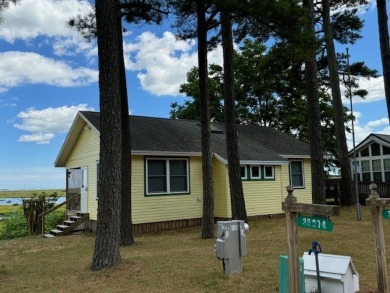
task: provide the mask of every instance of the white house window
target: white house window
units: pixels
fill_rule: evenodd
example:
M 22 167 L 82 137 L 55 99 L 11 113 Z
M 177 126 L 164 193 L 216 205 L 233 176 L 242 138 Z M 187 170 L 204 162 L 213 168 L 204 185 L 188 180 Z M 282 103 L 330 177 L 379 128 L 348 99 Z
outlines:
M 381 160 L 379 159 L 375 160 L 372 160 L 373 179 L 374 182 L 382 182 L 382 177 L 381 164 Z
M 385 182 L 390 182 L 390 159 L 385 159 L 383 160 L 384 166 L 384 172 Z
M 363 157 L 368 157 L 369 155 L 369 148 L 367 147 L 365 148 L 360 152 L 362 158 Z
M 294 187 L 304 187 L 304 178 L 303 165 L 303 161 L 290 161 L 290 177 L 291 185 Z
M 381 155 L 380 150 L 380 145 L 377 143 L 373 143 L 371 146 L 371 155 L 374 156 L 379 156 Z
M 363 181 L 371 181 L 370 170 L 370 161 L 366 160 L 365 161 L 361 161 L 361 163 L 362 177 Z
M 251 166 L 251 179 L 261 179 L 261 170 L 260 166 Z
M 168 159 L 162 158 L 146 158 L 146 195 L 162 194 L 189 193 L 189 172 L 188 159 L 178 158 L 172 158 Z
M 264 166 L 264 179 L 274 179 L 274 170 L 273 166 Z

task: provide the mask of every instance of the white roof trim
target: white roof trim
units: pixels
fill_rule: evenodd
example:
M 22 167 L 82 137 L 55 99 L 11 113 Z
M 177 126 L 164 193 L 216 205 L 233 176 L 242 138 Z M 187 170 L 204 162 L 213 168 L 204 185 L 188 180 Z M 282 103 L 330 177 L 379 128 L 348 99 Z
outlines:
M 240 164 L 243 165 L 287 165 L 290 163 L 287 161 L 266 161 L 248 160 L 240 160 Z M 214 153 L 214 156 L 220 161 L 224 164 L 227 165 L 228 163 L 228 161 L 220 156 L 218 154 Z

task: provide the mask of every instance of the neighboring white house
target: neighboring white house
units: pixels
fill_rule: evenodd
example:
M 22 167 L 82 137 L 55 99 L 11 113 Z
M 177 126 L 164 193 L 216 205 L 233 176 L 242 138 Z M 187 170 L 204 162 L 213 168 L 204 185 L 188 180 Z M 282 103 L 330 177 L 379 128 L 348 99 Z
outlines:
M 356 146 L 356 157 L 357 167 L 358 181 L 385 182 L 390 182 L 390 135 L 372 133 Z M 352 149 L 349 153 L 351 162 L 351 166 L 353 174 L 355 170 L 354 165 L 354 150 Z

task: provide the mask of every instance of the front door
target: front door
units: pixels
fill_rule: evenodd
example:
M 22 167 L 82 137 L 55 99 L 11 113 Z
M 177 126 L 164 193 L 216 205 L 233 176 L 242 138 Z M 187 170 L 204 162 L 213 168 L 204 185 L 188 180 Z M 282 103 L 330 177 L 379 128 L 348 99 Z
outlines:
M 83 167 L 81 168 L 82 172 L 82 183 L 80 191 L 81 195 L 80 202 L 80 211 L 83 212 L 87 212 L 87 208 L 88 184 L 88 176 L 87 167 Z

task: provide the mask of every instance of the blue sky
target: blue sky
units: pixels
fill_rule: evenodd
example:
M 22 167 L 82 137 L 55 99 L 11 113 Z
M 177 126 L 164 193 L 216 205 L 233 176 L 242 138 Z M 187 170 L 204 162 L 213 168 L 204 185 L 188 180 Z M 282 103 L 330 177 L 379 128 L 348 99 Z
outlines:
M 78 110 L 99 110 L 98 95 L 97 51 L 95 42 L 87 43 L 75 32 L 69 29 L 66 24 L 67 20 L 76 14 L 83 14 L 91 10 L 91 5 L 88 1 L 66 0 L 61 1 L 49 0 L 22 0 L 19 4 L 4 11 L 4 21 L 0 28 L 0 189 L 22 189 L 65 188 L 65 170 L 61 168 L 54 168 L 54 162 L 60 150 L 72 122 Z M 178 93 L 179 85 L 186 81 L 186 74 L 190 68 L 197 65 L 196 41 L 176 41 L 168 21 L 162 26 L 129 27 L 124 39 L 124 43 L 130 111 L 135 115 L 162 117 L 169 117 L 170 106 L 172 102 L 182 102 L 186 99 Z M 354 98 L 354 111 L 357 116 L 356 131 L 357 144 L 371 132 L 390 134 L 382 78 L 361 81 L 362 86 L 370 92 L 365 100 Z M 381 67 L 375 1 L 361 14 L 366 23 L 363 32 L 364 38 L 349 48 L 352 61 L 365 61 L 368 66 L 381 72 Z M 221 63 L 222 57 L 221 48 L 210 53 L 210 63 Z M 351 146 L 351 139 L 348 135 L 348 142 Z M 344 46 L 337 49 L 345 51 Z

